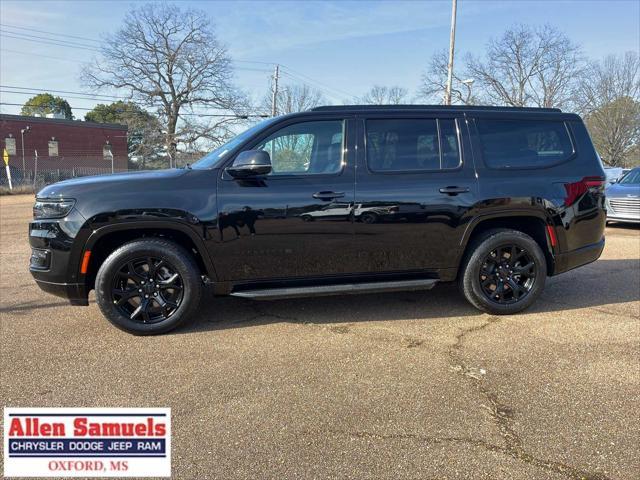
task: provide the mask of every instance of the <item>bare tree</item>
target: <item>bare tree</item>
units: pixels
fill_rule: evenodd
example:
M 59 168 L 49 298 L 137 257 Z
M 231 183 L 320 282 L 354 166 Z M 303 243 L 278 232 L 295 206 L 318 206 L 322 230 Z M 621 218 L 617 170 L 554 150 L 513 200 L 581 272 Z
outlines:
M 101 56 L 83 69 L 82 79 L 87 86 L 99 90 L 116 90 L 126 92 L 129 99 L 137 101 L 148 107 L 155 108 L 163 123 L 166 148 L 172 164 L 175 159 L 177 145 L 188 134 L 190 142 L 200 137 L 213 138 L 216 130 L 227 126 L 229 119 L 202 125 L 197 120 L 199 110 L 216 108 L 235 112 L 244 107 L 243 99 L 232 83 L 232 70 L 231 61 L 225 49 L 216 38 L 209 20 L 203 12 L 191 9 L 182 10 L 174 5 L 162 3 L 144 5 L 133 9 L 126 15 L 123 26 L 114 34 L 107 36 L 101 48 Z M 190 117 L 190 122 L 183 122 L 186 113 Z
M 524 25 L 518 25 L 506 31 L 501 38 L 492 40 L 488 43 L 484 61 L 470 55 L 467 58 L 467 72 L 476 82 L 473 88 L 478 88 L 485 103 L 513 106 L 564 107 L 571 104 L 574 87 L 573 82 L 579 77 L 584 67 L 584 62 L 581 48 L 573 43 L 562 33 L 553 27 L 547 25 L 539 28 L 534 28 Z
M 427 72 L 422 76 L 422 84 L 419 91 L 420 95 L 430 100 L 434 100 L 438 103 L 443 103 L 448 71 L 448 53 L 444 50 L 434 54 L 431 59 Z M 452 104 L 459 103 L 469 105 L 478 103 L 478 99 L 472 94 L 472 87 L 474 79 L 464 77 L 465 71 L 462 71 L 463 76 L 457 74 L 454 69 L 451 94 L 452 100 Z
M 640 163 L 638 156 L 640 141 L 640 58 L 637 53 L 629 52 L 622 56 L 611 55 L 604 58 L 602 62 L 591 62 L 580 82 L 577 92 L 577 100 L 580 111 L 584 116 L 595 146 L 604 161 L 613 166 L 630 166 Z
M 279 115 L 294 113 L 308 110 L 327 103 L 323 94 L 319 91 L 310 87 L 305 84 L 289 85 L 280 86 L 276 100 L 276 114 Z M 272 94 L 268 93 L 264 98 L 262 102 L 261 107 L 264 112 L 271 112 L 272 100 Z
M 375 85 L 358 101 L 364 104 L 382 105 L 389 104 L 397 105 L 398 104 L 407 103 L 408 89 L 398 86 L 392 86 L 390 87 Z

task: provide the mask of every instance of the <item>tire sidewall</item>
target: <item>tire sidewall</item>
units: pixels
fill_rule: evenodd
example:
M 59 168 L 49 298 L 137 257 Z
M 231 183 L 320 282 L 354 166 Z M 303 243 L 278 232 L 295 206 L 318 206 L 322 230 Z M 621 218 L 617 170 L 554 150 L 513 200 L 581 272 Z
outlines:
M 546 259 L 538 243 L 529 236 L 521 232 L 515 231 L 498 231 L 488 236 L 476 246 L 468 260 L 464 273 L 463 282 L 463 289 L 468 299 L 477 307 L 487 312 L 495 314 L 510 314 L 519 312 L 529 307 L 537 298 L 544 288 L 547 272 Z M 526 250 L 533 257 L 537 271 L 533 286 L 524 299 L 516 303 L 503 305 L 493 302 L 487 298 L 482 289 L 480 282 L 480 270 L 484 260 L 491 251 L 506 244 L 514 244 Z M 470 294 L 474 298 L 469 298 Z
M 189 254 L 183 249 L 172 242 L 161 240 L 140 240 L 123 245 L 108 256 L 101 266 L 97 275 L 95 284 L 96 300 L 102 312 L 107 319 L 118 328 L 137 335 L 150 335 L 164 333 L 173 329 L 184 323 L 198 306 L 201 295 L 201 280 L 198 274 L 197 266 Z M 111 292 L 113 277 L 125 262 L 145 256 L 151 256 L 164 259 L 170 263 L 181 276 L 183 283 L 183 297 L 178 309 L 167 319 L 156 323 L 146 324 L 130 320 L 121 313 L 113 303 Z

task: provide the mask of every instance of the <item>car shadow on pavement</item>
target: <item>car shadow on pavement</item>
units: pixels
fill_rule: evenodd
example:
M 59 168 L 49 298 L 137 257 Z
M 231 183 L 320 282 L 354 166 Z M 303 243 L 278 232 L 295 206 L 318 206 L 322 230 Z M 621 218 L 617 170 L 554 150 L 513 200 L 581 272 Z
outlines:
M 246 327 L 279 322 L 326 324 L 401 320 L 477 316 L 483 314 L 468 304 L 454 283 L 443 283 L 428 291 L 402 292 L 289 299 L 270 301 L 255 301 L 231 297 L 214 297 L 208 294 L 204 299 L 200 310 L 193 322 L 174 333 L 180 333 Z M 545 291 L 528 312 L 544 313 L 595 307 L 606 312 L 606 306 L 611 304 L 612 314 L 620 313 L 616 305 L 640 300 L 640 259 L 605 259 L 556 277 L 548 278 Z
M 0 306 L 0 313 L 5 314 L 10 314 L 27 315 L 34 311 L 45 309 L 63 307 L 69 306 L 69 301 L 60 300 L 59 301 L 47 302 L 26 302 L 8 306 Z

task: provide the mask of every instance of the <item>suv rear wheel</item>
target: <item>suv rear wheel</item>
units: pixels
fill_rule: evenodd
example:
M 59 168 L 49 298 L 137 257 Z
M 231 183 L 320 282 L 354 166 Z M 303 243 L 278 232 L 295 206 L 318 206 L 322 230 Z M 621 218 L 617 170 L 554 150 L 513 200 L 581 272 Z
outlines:
M 137 335 L 149 335 L 167 332 L 183 324 L 197 310 L 202 294 L 202 283 L 197 266 L 192 256 L 181 247 L 172 242 L 162 239 L 143 239 L 124 244 L 108 256 L 99 270 L 96 279 L 96 300 L 104 316 L 118 328 Z
M 512 314 L 525 309 L 533 303 L 543 290 L 547 274 L 546 259 L 540 247 L 534 239 L 520 231 L 504 229 L 496 229 L 485 232 L 473 241 L 468 250 L 459 280 L 460 287 L 468 301 L 478 309 L 493 314 Z

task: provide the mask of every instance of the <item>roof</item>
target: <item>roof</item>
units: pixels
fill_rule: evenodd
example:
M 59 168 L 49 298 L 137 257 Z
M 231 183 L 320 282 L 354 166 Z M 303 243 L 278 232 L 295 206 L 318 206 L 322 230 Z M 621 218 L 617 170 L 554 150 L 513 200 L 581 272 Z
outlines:
M 86 128 L 98 128 L 128 131 L 128 127 L 125 125 L 109 123 L 102 123 L 77 120 L 73 120 L 53 118 L 17 115 L 7 114 L 0 114 L 0 121 L 18 121 L 22 122 L 66 125 L 75 127 Z
M 343 112 L 347 111 L 351 112 L 364 111 L 461 111 L 477 111 L 500 112 L 547 112 L 562 113 L 561 109 L 555 108 L 519 107 L 497 106 L 454 105 L 429 105 L 407 104 L 400 104 L 398 105 L 352 105 L 330 106 L 324 106 L 316 107 L 310 110 L 314 112 Z

